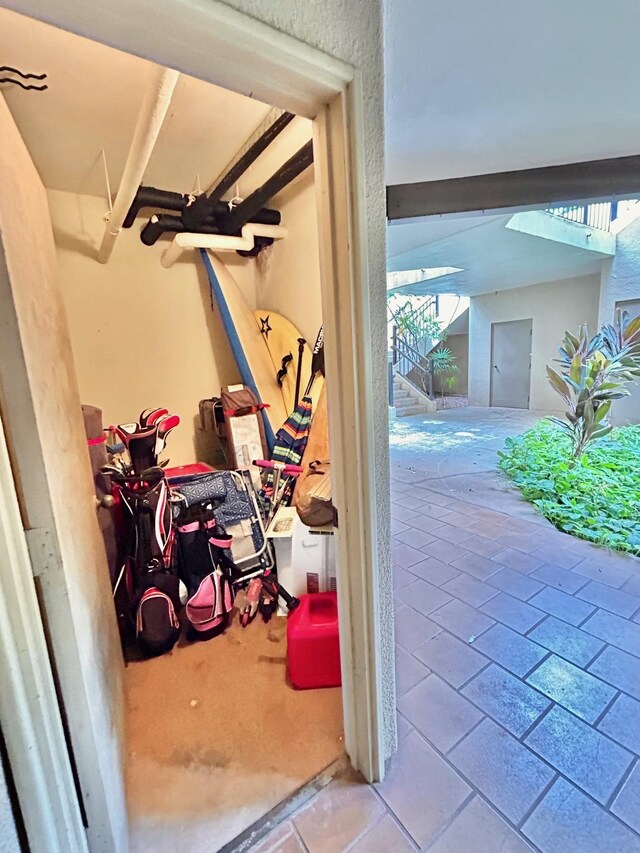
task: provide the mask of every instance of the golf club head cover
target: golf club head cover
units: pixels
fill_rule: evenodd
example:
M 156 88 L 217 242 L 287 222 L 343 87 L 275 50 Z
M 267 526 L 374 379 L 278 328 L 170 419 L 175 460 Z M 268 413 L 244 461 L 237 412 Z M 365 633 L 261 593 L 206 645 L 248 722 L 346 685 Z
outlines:
M 165 414 L 154 421 L 158 431 L 155 448 L 156 457 L 163 451 L 166 445 L 166 441 L 167 437 L 172 430 L 180 424 L 180 416 L 173 414 Z
M 142 429 L 153 425 L 162 417 L 168 414 L 168 410 L 165 408 L 158 407 L 160 408 L 152 408 L 143 410 L 140 414 L 139 419 L 139 424 Z

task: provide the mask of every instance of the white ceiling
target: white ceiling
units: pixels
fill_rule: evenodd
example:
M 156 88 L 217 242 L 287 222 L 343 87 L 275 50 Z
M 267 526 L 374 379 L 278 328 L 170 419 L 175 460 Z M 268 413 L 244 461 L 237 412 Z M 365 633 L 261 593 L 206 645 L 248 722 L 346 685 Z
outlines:
M 611 236 L 539 211 L 527 213 L 427 219 L 409 224 L 390 223 L 387 233 L 389 271 L 448 266 L 460 268 L 460 272 L 427 281 L 423 287 L 412 283 L 407 291 L 417 295 L 451 293 L 465 296 L 516 288 L 532 284 L 599 273 L 603 260 L 614 253 L 615 239 Z M 592 243 L 605 251 L 586 248 Z
M 534 2 L 458 0 L 445 4 L 420 0 L 385 0 L 385 22 L 387 183 L 411 182 L 639 153 L 640 149 L 640 98 L 638 94 L 640 3 L 635 0 L 583 4 L 575 0 L 538 0 Z M 112 185 L 117 188 L 148 73 L 148 62 L 0 8 L 0 63 L 49 74 L 49 91 L 31 94 L 9 85 L 0 86 L 47 186 L 104 196 L 100 150 L 106 148 Z M 269 110 L 266 105 L 183 75 L 144 182 L 183 192 L 192 189 L 198 172 L 205 187 L 216 177 Z
M 640 1 L 583 2 L 579 0 L 510 0 L 430 2 L 423 0 L 385 0 L 385 25 L 387 184 L 394 184 L 510 170 L 640 153 L 640 116 L 638 36 L 640 32 Z
M 26 72 L 47 73 L 49 89 L 45 92 L 29 92 L 5 83 L 0 87 L 45 185 L 50 188 L 92 195 L 106 196 L 100 150 L 106 151 L 112 191 L 118 186 L 151 66 L 147 61 L 121 52 L 0 8 L 0 65 L 11 65 Z M 245 141 L 270 111 L 267 105 L 182 74 L 144 179 L 145 184 L 180 192 L 189 192 L 194 189 L 197 172 L 205 189 L 215 180 Z

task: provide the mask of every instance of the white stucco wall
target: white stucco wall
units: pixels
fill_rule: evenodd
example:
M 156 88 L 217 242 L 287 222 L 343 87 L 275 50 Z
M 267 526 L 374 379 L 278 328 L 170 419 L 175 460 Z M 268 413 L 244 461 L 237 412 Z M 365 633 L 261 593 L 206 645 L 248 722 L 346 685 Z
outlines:
M 640 298 L 640 218 L 620 232 L 617 237 L 616 252 L 613 257 L 603 262 L 601 276 L 601 284 L 599 306 L 599 325 L 612 321 L 616 302 Z
M 241 379 L 217 310 L 211 311 L 208 281 L 198 257 L 188 253 L 170 269 L 163 269 L 160 261 L 167 244 L 162 240 L 152 247 L 143 246 L 138 235 L 149 216 L 138 217 L 132 229 L 122 231 L 108 265 L 97 264 L 94 256 L 104 233 L 104 199 L 48 190 L 48 199 L 56 243 L 59 281 L 66 311 L 81 401 L 102 408 L 104 424 L 133 422 L 144 407 L 163 405 L 180 414 L 182 422 L 172 435 L 166 451 L 173 465 L 182 465 L 202 457 L 202 435 L 199 426 L 198 400 L 218 394 L 221 386 Z M 239 281 L 243 270 L 253 274 L 256 262 L 238 258 L 232 273 Z M 247 299 L 253 300 L 253 284 L 250 280 L 246 288 Z M 167 342 L 175 343 L 179 357 Z
M 598 322 L 600 326 L 613 320 L 616 303 L 640 299 L 640 218 L 622 230 L 617 237 L 616 252 L 615 256 L 604 262 L 602 267 Z M 611 422 L 615 425 L 621 425 L 628 422 L 640 423 L 640 383 L 634 383 L 630 388 L 631 394 L 629 398 L 613 403 L 611 413 Z
M 581 323 L 586 323 L 593 334 L 597 329 L 600 277 L 595 275 L 545 283 L 472 297 L 470 301 L 469 330 L 469 404 L 488 407 L 490 399 L 491 343 L 491 323 L 532 318 L 533 322 L 530 409 L 535 410 L 559 411 L 561 402 L 548 383 L 545 366 L 556 357 L 558 348 L 567 329 L 575 332 Z
M 395 749 L 395 702 L 393 636 L 393 613 L 389 534 L 390 517 L 386 365 L 386 273 L 385 238 L 384 125 L 382 33 L 382 13 L 380 0 L 357 2 L 350 0 L 313 0 L 297 3 L 286 0 L 226 0 L 227 4 L 354 66 L 361 73 L 365 95 L 364 120 L 366 215 L 368 222 L 369 278 L 371 298 L 370 317 L 371 333 L 369 343 L 373 365 L 372 386 L 376 416 L 374 435 L 378 528 L 380 532 L 378 601 L 383 629 L 381 636 L 382 676 L 385 700 L 385 737 L 388 755 Z

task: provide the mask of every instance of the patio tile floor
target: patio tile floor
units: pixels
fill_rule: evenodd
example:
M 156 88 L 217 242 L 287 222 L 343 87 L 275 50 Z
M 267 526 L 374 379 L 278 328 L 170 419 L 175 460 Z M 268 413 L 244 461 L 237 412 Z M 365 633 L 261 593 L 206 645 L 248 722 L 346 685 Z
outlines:
M 613 705 L 598 725 L 599 730 L 603 732 L 636 754 L 640 754 L 640 702 L 624 694 L 620 694 Z
M 553 616 L 549 616 L 538 626 L 528 633 L 529 638 L 578 666 L 586 667 L 605 646 L 603 642 Z
M 491 616 L 516 631 L 523 634 L 541 622 L 545 616 L 543 612 L 501 591 L 498 595 L 481 607 L 482 612 Z
M 617 692 L 614 688 L 576 666 L 552 654 L 526 680 L 528 684 L 534 687 L 554 701 L 585 721 L 593 723 L 615 699 Z
M 572 782 L 603 805 L 609 801 L 621 783 L 633 760 L 633 755 L 574 716 L 558 706 L 554 706 L 526 738 L 525 743 Z
M 523 677 L 549 655 L 548 651 L 530 640 L 520 635 L 503 624 L 498 623 L 474 642 L 474 648 L 498 663 L 504 668 L 517 675 Z
M 539 417 L 534 413 L 506 410 L 457 409 L 411 419 L 392 429 L 392 508 L 397 521 L 395 573 L 400 576 L 395 631 L 400 650 L 398 665 L 399 748 L 383 784 L 374 787 L 353 781 L 324 796 L 325 809 L 307 805 L 308 817 L 295 816 L 280 833 L 285 842 L 255 848 L 261 851 L 324 849 L 335 853 L 416 850 L 443 853 L 640 853 L 640 559 L 613 554 L 560 533 L 533 510 L 497 473 L 473 465 L 502 447 L 505 437 L 523 431 Z M 382 809 L 357 792 L 361 787 L 373 793 Z M 322 848 L 315 847 L 319 828 L 329 832 Z M 332 814 L 337 834 L 332 842 Z

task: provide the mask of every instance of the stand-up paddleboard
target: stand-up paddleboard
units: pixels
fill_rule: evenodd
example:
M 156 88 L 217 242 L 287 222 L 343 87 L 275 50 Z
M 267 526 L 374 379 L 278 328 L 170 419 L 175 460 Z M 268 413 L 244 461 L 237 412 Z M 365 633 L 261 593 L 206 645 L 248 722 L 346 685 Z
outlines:
M 277 383 L 269 354 L 251 309 L 247 304 L 235 281 L 222 262 L 202 248 L 201 255 L 209 279 L 212 292 L 216 302 L 240 372 L 243 383 L 252 389 L 261 402 L 268 405 L 262 412 L 266 440 L 270 451 L 274 448 L 275 434 L 289 415 L 282 393 Z
M 293 502 L 302 521 L 306 524 L 314 526 L 331 523 L 334 516 L 332 500 L 330 454 L 328 427 L 328 417 L 326 397 L 326 386 L 323 384 L 311 422 L 309 436 L 302 462 L 304 471 L 298 478 L 294 491 Z M 310 465 L 316 461 L 320 463 L 312 469 Z
M 298 365 L 298 339 L 302 337 L 300 333 L 290 321 L 280 314 L 265 309 L 254 312 L 258 327 L 269 352 L 275 376 L 286 367 L 286 373 L 282 377 L 282 394 L 289 414 L 293 411 L 295 404 L 295 390 Z M 304 346 L 302 360 L 301 379 L 299 397 L 302 398 L 311 373 L 312 351 L 308 341 Z M 320 374 L 315 380 L 309 395 L 315 405 L 324 384 L 324 379 Z

